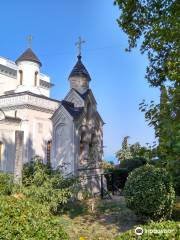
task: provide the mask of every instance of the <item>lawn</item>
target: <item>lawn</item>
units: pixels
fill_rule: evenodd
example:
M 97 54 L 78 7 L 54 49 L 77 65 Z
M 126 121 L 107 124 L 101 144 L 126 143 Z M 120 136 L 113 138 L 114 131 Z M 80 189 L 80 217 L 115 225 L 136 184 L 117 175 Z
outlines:
M 124 197 L 116 197 L 112 200 L 96 200 L 95 204 L 95 208 L 92 212 L 92 201 L 88 201 L 84 202 L 84 206 L 78 205 L 80 206 L 75 206 L 74 210 L 69 211 L 68 214 L 59 217 L 60 223 L 68 234 L 71 240 L 77 240 L 82 238 L 82 240 L 114 240 L 116 236 L 135 227 L 145 223 L 145 220 L 137 217 L 131 210 L 127 208 L 125 202 Z M 179 215 L 180 211 L 180 198 L 177 199 L 173 214 L 173 218 L 177 221 L 180 221 Z
M 87 240 L 113 240 L 120 232 L 124 232 L 132 228 L 136 225 L 143 223 L 131 210 L 126 207 L 124 197 L 117 197 L 112 200 L 96 200 L 94 210 L 92 210 L 93 206 L 92 200 L 84 202 L 84 206 L 75 206 L 75 209 L 70 211 L 65 215 L 60 216 L 60 222 L 64 229 L 68 234 L 71 240 L 77 240 L 83 237 Z

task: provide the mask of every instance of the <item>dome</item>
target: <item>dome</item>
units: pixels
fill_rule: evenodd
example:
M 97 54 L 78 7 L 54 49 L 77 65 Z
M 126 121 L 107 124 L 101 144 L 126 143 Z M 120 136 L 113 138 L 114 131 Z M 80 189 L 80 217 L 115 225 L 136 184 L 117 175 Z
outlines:
M 81 60 L 81 56 L 79 54 L 78 59 L 78 60 L 74 67 L 69 76 L 69 78 L 77 76 L 82 77 L 84 77 L 87 78 L 90 82 L 91 78 L 87 70 L 83 64 Z
M 37 63 L 41 66 L 42 66 L 41 62 L 40 61 L 36 55 L 32 50 L 33 49 L 29 48 L 16 60 L 16 65 L 18 62 L 25 61 L 31 61 Z

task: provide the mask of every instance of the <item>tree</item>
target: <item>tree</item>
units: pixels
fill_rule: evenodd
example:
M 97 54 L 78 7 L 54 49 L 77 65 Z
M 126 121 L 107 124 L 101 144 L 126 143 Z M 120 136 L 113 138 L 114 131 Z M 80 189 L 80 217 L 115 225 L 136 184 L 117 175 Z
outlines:
M 129 136 L 128 136 L 124 137 L 124 138 L 122 142 L 122 148 L 116 153 L 116 157 L 117 157 L 119 161 L 122 161 L 126 159 L 131 159 L 132 157 L 129 144 L 128 145 L 128 140 Z
M 115 0 L 114 4 L 118 5 L 121 11 L 121 14 L 118 20 L 118 24 L 122 29 L 128 36 L 129 48 L 126 50 L 130 50 L 129 51 L 137 46 L 137 42 L 141 37 L 142 43 L 140 49 L 141 53 L 147 52 L 149 61 L 149 65 L 147 68 L 147 72 L 146 77 L 149 82 L 152 86 L 161 86 L 165 81 L 169 81 L 174 84 L 180 82 L 179 67 L 180 35 L 179 31 L 180 27 L 179 14 L 180 16 L 180 2 L 176 0 Z
M 179 18 L 180 12 L 180 2 L 176 0 L 116 0 L 115 2 L 119 7 L 121 11 L 121 14 L 118 20 L 119 25 L 128 36 L 129 46 L 128 51 L 130 51 L 137 46 L 137 42 L 141 39 L 141 44 L 140 49 L 141 53 L 147 53 L 149 61 L 146 73 L 146 77 L 151 86 L 160 88 L 161 94 L 160 104 L 156 104 L 152 101 L 149 106 L 144 102 L 141 104 L 140 109 L 145 112 L 145 117 L 149 124 L 154 127 L 156 136 L 159 140 L 158 153 L 160 158 L 172 160 L 172 159 L 177 160 L 180 153 L 180 107 L 179 109 L 180 101 L 180 69 L 179 65 L 180 51 L 180 32 L 179 34 L 180 24 Z

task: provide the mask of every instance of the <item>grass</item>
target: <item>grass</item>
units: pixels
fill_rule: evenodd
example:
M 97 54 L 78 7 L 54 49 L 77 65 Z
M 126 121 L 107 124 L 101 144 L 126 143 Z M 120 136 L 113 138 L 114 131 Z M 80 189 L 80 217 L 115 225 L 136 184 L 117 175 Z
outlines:
M 97 199 L 93 204 L 93 200 L 85 201 L 82 203 L 78 203 L 72 207 L 72 206 L 69 207 L 69 211 L 65 214 L 59 217 L 60 223 L 68 234 L 71 240 L 114 240 L 116 236 L 119 236 L 119 234 L 127 231 L 135 227 L 145 223 L 145 220 L 136 216 L 133 211 L 127 208 L 125 202 L 124 197 L 116 197 L 112 200 L 103 200 Z M 177 197 L 175 206 L 173 212 L 173 220 L 179 221 L 180 213 L 180 197 Z M 92 204 L 96 205 L 92 212 Z
M 123 197 L 119 197 L 113 200 L 96 200 L 95 203 L 92 203 L 93 200 L 87 201 L 83 203 L 83 206 L 75 207 L 68 212 L 68 214 L 59 217 L 60 223 L 68 234 L 71 240 L 75 240 L 82 239 L 79 237 L 84 237 L 85 240 L 113 240 L 121 232 L 127 231 L 132 228 L 136 225 L 142 223 L 133 212 L 126 207 L 125 202 Z M 92 208 L 92 205 L 95 205 L 94 211 Z

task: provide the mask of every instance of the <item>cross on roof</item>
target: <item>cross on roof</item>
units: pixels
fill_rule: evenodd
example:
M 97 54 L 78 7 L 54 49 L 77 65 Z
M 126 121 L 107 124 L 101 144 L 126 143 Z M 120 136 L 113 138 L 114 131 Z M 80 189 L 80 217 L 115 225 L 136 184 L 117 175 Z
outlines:
M 82 44 L 85 43 L 85 40 L 81 40 L 83 39 L 80 37 L 78 39 L 78 43 L 77 41 L 75 45 L 77 46 L 78 52 L 78 56 L 81 56 Z
M 32 35 L 28 35 L 27 37 L 28 47 L 31 48 L 32 48 Z

